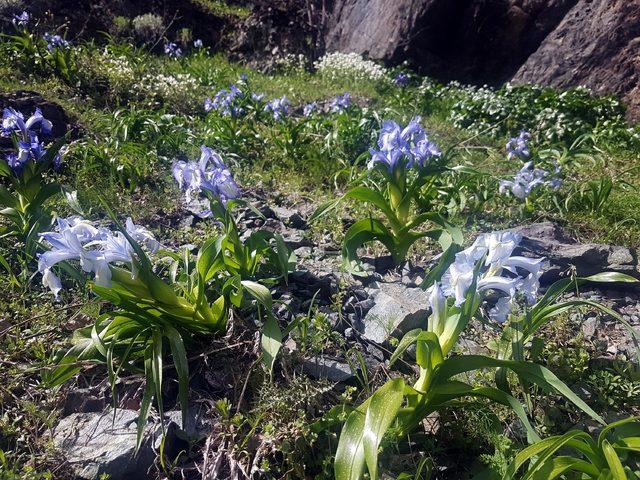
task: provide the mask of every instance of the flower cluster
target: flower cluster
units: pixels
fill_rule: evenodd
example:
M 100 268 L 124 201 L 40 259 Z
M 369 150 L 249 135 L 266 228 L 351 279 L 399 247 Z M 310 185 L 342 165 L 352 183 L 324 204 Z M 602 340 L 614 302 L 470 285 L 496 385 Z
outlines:
M 204 104 L 204 108 L 207 113 L 213 110 L 218 111 L 222 116 L 241 117 L 245 112 L 244 108 L 240 105 L 244 97 L 244 93 L 239 88 L 232 84 L 231 84 L 228 90 L 224 89 L 219 90 L 215 95 L 213 99 L 206 97 Z
M 60 35 L 56 34 L 45 33 L 43 37 L 47 44 L 47 48 L 51 53 L 56 49 L 65 49 L 70 47 L 70 43 L 62 37 Z
M 538 294 L 539 280 L 543 272 L 544 262 L 542 258 L 535 259 L 512 255 L 521 240 L 521 235 L 510 231 L 481 234 L 470 247 L 456 254 L 455 259 L 443 276 L 440 283 L 435 282 L 429 291 L 429 303 L 436 316 L 443 311 L 448 297 L 453 297 L 456 308 L 462 306 L 467 299 L 468 292 L 475 280 L 477 294 L 492 290 L 503 294 L 489 312 L 490 318 L 501 323 L 505 321 L 512 310 L 517 293 L 523 294 L 529 304 L 534 304 Z
M 200 39 L 195 39 L 193 43 L 194 48 L 195 48 L 199 49 L 203 47 L 203 41 Z
M 209 147 L 202 146 L 200 159 L 191 161 L 177 161 L 173 163 L 172 173 L 180 188 L 184 190 L 187 203 L 191 203 L 194 199 L 192 195 L 201 193 L 210 194 L 224 204 L 229 200 L 239 197 L 240 189 L 219 154 Z M 207 210 L 198 214 L 202 217 L 210 216 L 211 212 Z
M 18 27 L 26 27 L 28 23 L 30 20 L 30 16 L 28 12 L 27 11 L 23 11 L 22 13 L 18 15 L 14 15 L 13 20 L 12 20 L 14 25 Z
M 525 160 L 529 158 L 531 154 L 530 149 L 528 143 L 531 139 L 531 134 L 523 129 L 519 134 L 518 137 L 510 138 L 506 145 L 506 149 L 508 153 L 509 160 L 511 160 L 515 157 Z
M 16 176 L 20 175 L 27 162 L 31 160 L 36 161 L 40 161 L 45 155 L 47 150 L 39 139 L 36 129 L 39 129 L 40 134 L 46 135 L 50 134 L 53 126 L 51 122 L 44 117 L 40 109 L 36 108 L 34 114 L 25 121 L 23 114 L 12 108 L 6 108 L 3 114 L 1 135 L 5 137 L 16 134 L 17 138 L 18 151 L 7 155 L 6 158 L 7 163 Z M 57 169 L 60 164 L 60 154 L 59 152 L 53 160 L 53 166 Z
M 363 80 L 372 80 L 376 81 L 384 79 L 387 75 L 387 70 L 383 67 L 370 60 L 366 60 L 360 55 L 356 53 L 349 53 L 333 52 L 325 55 L 313 64 L 319 73 L 334 80 L 342 79 Z
M 581 135 L 593 132 L 598 126 L 608 119 L 625 117 L 618 98 L 595 96 L 587 87 L 578 87 L 562 92 L 549 88 L 533 85 L 514 85 L 508 84 L 497 90 L 487 87 L 464 86 L 457 82 L 451 82 L 445 87 L 441 87 L 432 92 L 437 97 L 446 97 L 455 101 L 451 111 L 451 118 L 456 127 L 468 129 L 474 133 L 480 133 L 498 136 L 511 133 L 517 127 L 526 125 L 539 141 L 558 142 L 571 142 Z M 620 132 L 624 137 L 630 132 Z
M 388 120 L 383 122 L 378 141 L 378 150 L 370 149 L 372 157 L 368 165 L 369 170 L 375 168 L 377 164 L 384 166 L 391 173 L 396 167 L 411 168 L 415 166 L 420 169 L 426 166 L 430 159 L 440 157 L 441 153 L 437 145 L 428 138 L 425 131 L 420 125 L 420 117 L 415 117 L 404 129 L 394 121 Z
M 500 185 L 499 189 L 500 193 L 504 193 L 508 191 L 520 200 L 525 200 L 537 186 L 547 186 L 555 190 L 559 188 L 562 183 L 561 179 L 557 176 L 560 172 L 560 167 L 556 166 L 553 174 L 544 169 L 534 167 L 533 161 L 526 163 L 518 173 L 514 176 L 513 180 L 500 180 Z
M 351 97 L 349 93 L 345 91 L 345 93 L 336 97 L 330 102 L 329 106 L 331 113 L 341 113 L 348 109 L 351 105 Z
M 57 299 L 62 286 L 59 278 L 52 270 L 53 266 L 63 261 L 78 260 L 83 271 L 94 274 L 95 284 L 109 288 L 111 284 L 111 271 L 109 265 L 113 263 L 132 263 L 133 247 L 123 233 L 119 231 L 115 233 L 108 229 L 95 227 L 92 223 L 77 216 L 64 219 L 59 217 L 55 231 L 40 234 L 40 237 L 50 245 L 51 249 L 38 257 L 38 270 L 43 276 L 42 281 L 44 286 L 49 287 Z M 161 245 L 145 227 L 135 225 L 129 217 L 126 221 L 126 231 L 134 240 L 155 253 Z M 135 275 L 135 270 L 132 266 L 132 275 Z
M 393 78 L 393 82 L 399 87 L 407 87 L 409 84 L 410 80 L 409 76 L 405 73 L 404 72 L 400 72 Z
M 285 96 L 280 97 L 272 100 L 265 105 L 264 111 L 272 113 L 274 120 L 280 121 L 289 114 L 290 101 Z
M 144 75 L 138 82 L 131 86 L 131 90 L 139 93 L 141 97 L 151 105 L 154 106 L 163 101 L 170 99 L 173 104 L 179 105 L 186 104 L 191 106 L 194 101 L 194 93 L 199 89 L 200 85 L 196 78 L 189 74 L 153 74 L 149 73 Z
M 169 42 L 164 45 L 164 53 L 168 56 L 172 58 L 177 58 L 182 56 L 182 50 L 178 45 L 173 42 Z
M 306 118 L 310 116 L 318 110 L 318 105 L 316 101 L 306 104 L 303 108 L 303 114 Z

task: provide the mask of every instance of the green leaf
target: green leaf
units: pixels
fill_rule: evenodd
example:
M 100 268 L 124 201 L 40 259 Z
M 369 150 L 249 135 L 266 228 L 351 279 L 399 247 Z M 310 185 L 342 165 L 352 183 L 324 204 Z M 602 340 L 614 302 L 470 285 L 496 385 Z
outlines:
M 389 361 L 389 366 L 393 365 L 404 353 L 410 346 L 416 342 L 423 330 L 419 328 L 410 331 L 405 334 L 399 343 L 391 357 Z
M 342 201 L 342 197 L 337 199 L 334 199 L 326 202 L 320 205 L 314 212 L 309 219 L 307 223 L 311 224 L 315 222 L 322 217 L 334 209 Z
M 611 445 L 607 440 L 602 440 L 602 450 L 608 465 L 611 471 L 612 476 L 613 480 L 627 480 L 627 476 L 623 465 L 614 449 Z
M 365 465 L 365 458 L 363 441 L 364 437 L 365 414 L 359 410 L 355 410 L 349 414 L 340 434 L 334 465 L 335 480 L 359 480 L 363 473 Z
M 394 257 L 394 260 L 398 261 L 396 247 L 393 236 L 379 220 L 371 218 L 367 218 L 354 223 L 347 231 L 345 235 L 342 252 L 343 256 L 343 265 L 346 271 L 354 275 L 365 276 L 366 274 L 357 254 L 357 249 L 366 243 L 372 241 L 377 240 L 384 244 Z
M 261 284 L 253 281 L 246 280 L 242 280 L 241 284 L 248 293 L 252 296 L 263 306 L 268 310 L 272 310 L 272 297 L 270 292 L 268 288 Z
M 438 383 L 461 373 L 482 368 L 492 368 L 507 367 L 526 380 L 548 390 L 554 390 L 563 395 L 576 406 L 596 420 L 604 425 L 605 423 L 603 419 L 549 370 L 540 365 L 529 362 L 521 362 L 505 360 L 501 360 L 479 355 L 465 355 L 446 359 L 436 371 L 433 382 Z
M 267 312 L 267 318 L 262 330 L 261 344 L 263 355 L 263 361 L 266 368 L 270 375 L 271 375 L 275 361 L 282 345 L 282 332 L 275 317 L 269 312 Z
M 153 378 L 153 375 L 150 374 L 152 369 L 153 355 L 152 347 L 150 345 L 145 352 L 145 371 L 149 373 L 146 376 L 146 383 L 137 421 L 137 433 L 135 454 L 137 454 L 141 446 L 149 413 L 149 409 L 156 389 Z
M 395 419 L 399 410 L 403 403 L 404 381 L 399 377 L 388 382 L 374 393 L 370 401 L 366 412 L 363 433 L 363 446 L 366 463 L 371 479 L 374 480 L 378 479 L 377 468 L 378 449 L 384 435 Z
M 380 192 L 364 186 L 359 186 L 348 190 L 342 198 L 350 198 L 373 204 L 381 210 L 394 228 L 402 228 L 402 226 L 399 222 L 397 217 L 382 194 Z
M 163 371 L 163 336 L 159 329 L 154 329 L 151 340 L 152 356 L 151 366 L 152 368 L 150 372 L 147 372 L 147 378 L 151 372 L 151 375 L 155 389 L 156 401 L 158 405 L 158 413 L 162 419 L 163 413 L 162 391 Z M 161 423 L 164 431 L 164 424 L 162 421 Z
M 188 404 L 189 380 L 189 367 L 186 352 L 182 338 L 179 332 L 171 326 L 164 325 L 165 335 L 169 342 L 171 351 L 179 382 L 179 391 L 178 395 L 181 407 L 182 419 L 182 429 L 186 428 Z

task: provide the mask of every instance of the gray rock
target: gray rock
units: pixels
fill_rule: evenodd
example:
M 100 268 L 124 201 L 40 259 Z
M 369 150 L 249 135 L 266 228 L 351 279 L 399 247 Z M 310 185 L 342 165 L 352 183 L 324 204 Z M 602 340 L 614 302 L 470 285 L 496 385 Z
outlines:
M 377 288 L 368 289 L 368 292 L 375 302 L 374 306 L 368 311 L 363 321 L 364 326 L 363 337 L 368 340 L 381 344 L 385 343 L 392 336 L 400 337 L 408 331 L 425 325 L 428 311 L 428 294 L 420 288 L 408 288 L 400 283 L 380 283 Z
M 597 323 L 598 323 L 597 318 L 593 317 L 588 319 L 581 325 L 581 329 L 586 338 L 591 338 L 595 335 L 596 331 Z
M 346 363 L 330 357 L 322 356 L 316 356 L 305 360 L 304 359 L 302 366 L 303 372 L 312 377 L 318 379 L 325 379 L 337 383 L 345 382 L 355 377 L 350 366 Z
M 273 206 L 272 208 L 277 218 L 281 220 L 284 224 L 292 228 L 297 229 L 307 229 L 307 223 L 301 215 L 297 211 L 284 207 Z
M 626 247 L 597 244 L 580 244 L 574 241 L 557 225 L 551 222 L 543 222 L 521 227 L 513 230 L 523 235 L 523 239 L 516 253 L 537 257 L 546 257 L 550 263 L 550 269 L 541 277 L 541 282 L 549 283 L 558 279 L 561 273 L 574 266 L 579 276 L 587 276 L 606 271 L 623 273 L 640 279 L 640 272 L 636 254 Z
M 154 449 L 158 447 L 161 437 L 161 428 L 159 424 L 150 423 L 145 434 L 145 439 L 137 455 L 134 458 L 138 412 L 133 410 L 118 409 L 114 420 L 113 411 L 110 409 L 103 413 L 74 413 L 62 419 L 55 428 L 53 434 L 53 443 L 65 456 L 77 478 L 91 480 L 99 478 L 102 474 L 107 474 L 111 480 L 138 478 L 147 478 L 147 472 L 157 458 Z

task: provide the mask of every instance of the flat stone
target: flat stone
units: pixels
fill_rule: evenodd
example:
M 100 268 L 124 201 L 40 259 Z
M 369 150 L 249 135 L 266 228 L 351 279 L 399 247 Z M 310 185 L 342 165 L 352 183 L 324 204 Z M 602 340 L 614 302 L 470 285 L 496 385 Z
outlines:
M 368 293 L 375 303 L 363 320 L 364 331 L 362 332 L 365 339 L 381 344 L 385 343 L 392 337 L 400 337 L 409 330 L 425 326 L 429 309 L 428 304 L 428 294 L 420 288 L 409 288 L 400 283 L 379 283 L 377 288 L 368 289 Z
M 578 276 L 588 276 L 603 272 L 614 272 L 623 273 L 640 279 L 640 272 L 636 254 L 628 248 L 620 246 L 590 243 L 582 244 L 576 242 L 568 236 L 561 227 L 552 222 L 542 222 L 514 229 L 524 237 L 515 253 L 536 257 L 545 257 L 550 263 L 550 268 L 542 275 L 541 282 L 547 284 L 557 280 L 562 272 L 566 272 L 570 267 L 575 267 Z
M 304 373 L 316 379 L 325 379 L 331 382 L 339 383 L 348 381 L 355 377 L 350 366 L 346 363 L 330 357 L 322 356 L 316 356 L 305 360 L 304 359 L 302 366 Z
M 62 419 L 55 428 L 53 434 L 54 445 L 63 453 L 78 479 L 94 480 L 105 474 L 111 480 L 122 480 L 136 478 L 147 478 L 147 472 L 156 459 L 156 450 L 161 438 L 161 428 L 159 424 L 149 423 L 146 429 L 145 438 L 139 451 L 134 458 L 136 444 L 138 412 L 133 410 L 117 409 L 114 421 L 113 409 L 109 409 L 103 413 L 90 412 L 82 413 L 74 413 Z

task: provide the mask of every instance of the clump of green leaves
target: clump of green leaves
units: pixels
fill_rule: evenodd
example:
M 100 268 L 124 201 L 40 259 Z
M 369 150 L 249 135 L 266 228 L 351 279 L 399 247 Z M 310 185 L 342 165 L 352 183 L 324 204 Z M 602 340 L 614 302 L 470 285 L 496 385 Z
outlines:
M 346 199 L 353 199 L 373 205 L 383 214 L 383 218 L 365 218 L 354 223 L 346 232 L 342 251 L 344 268 L 355 275 L 367 275 L 356 253 L 358 248 L 371 241 L 379 241 L 389 250 L 396 264 L 403 261 L 412 245 L 419 239 L 427 237 L 439 241 L 445 250 L 452 242 L 461 243 L 461 232 L 436 212 L 415 212 L 415 207 L 424 191 L 433 188 L 435 177 L 447 171 L 447 155 L 442 155 L 437 146 L 428 137 L 415 118 L 404 130 L 394 121 L 383 122 L 378 144 L 380 151 L 373 150 L 368 172 L 359 179 L 360 185 L 351 188 L 340 198 L 321 205 L 312 216 L 313 221 L 330 211 L 340 202 Z M 415 231 L 427 222 L 438 226 L 426 231 Z

